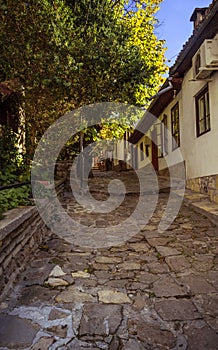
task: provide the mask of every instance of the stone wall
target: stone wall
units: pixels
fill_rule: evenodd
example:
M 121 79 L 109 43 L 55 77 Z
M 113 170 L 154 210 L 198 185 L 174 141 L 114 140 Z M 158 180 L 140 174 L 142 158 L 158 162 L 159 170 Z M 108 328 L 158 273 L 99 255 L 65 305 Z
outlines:
M 23 270 L 31 255 L 44 239 L 44 238 L 50 234 L 50 230 L 46 226 L 39 215 L 36 207 L 33 206 L 29 207 L 16 208 L 8 211 L 5 215 L 4 219 L 0 221 L 0 301 L 11 287 L 14 281 L 21 270 Z M 59 180 L 56 185 L 56 190 L 58 197 L 62 196 L 64 189 L 64 180 Z
M 170 177 L 170 170 L 175 177 L 182 178 L 182 179 L 185 178 L 185 162 L 181 162 L 174 165 L 169 168 L 167 167 L 163 169 L 158 171 L 158 175 L 161 176 L 166 177 Z
M 56 162 L 55 170 L 55 174 L 57 177 L 67 179 L 65 178 L 70 177 L 70 173 L 73 162 L 74 161 L 63 161 L 61 162 Z
M 211 201 L 218 203 L 218 175 L 213 175 L 209 176 L 202 177 L 198 178 L 190 179 L 186 180 L 187 188 L 192 190 L 196 192 L 199 192 L 204 194 L 208 194 L 209 197 Z
M 65 184 L 66 190 L 71 192 L 70 181 L 70 176 L 73 163 L 73 161 L 64 161 L 60 162 L 56 162 L 55 170 L 55 174 L 58 178 L 62 178 L 65 179 Z M 72 180 L 74 180 L 73 178 Z

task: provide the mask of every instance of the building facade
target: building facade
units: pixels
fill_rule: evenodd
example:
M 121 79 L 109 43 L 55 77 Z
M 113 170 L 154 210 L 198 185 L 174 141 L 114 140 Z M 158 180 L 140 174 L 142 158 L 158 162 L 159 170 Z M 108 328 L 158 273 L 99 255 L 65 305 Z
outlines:
M 187 187 L 195 191 L 209 194 L 211 200 L 218 203 L 218 1 L 214 0 L 208 8 L 196 8 L 190 19 L 194 22 L 194 28 L 192 36 L 187 41 L 170 71 L 170 75 L 149 107 L 147 111 L 129 140 L 135 145 L 138 168 L 145 166 L 148 162 L 152 162 L 154 169 L 161 174 L 166 174 L 170 167 L 176 167 L 180 162 L 184 162 Z

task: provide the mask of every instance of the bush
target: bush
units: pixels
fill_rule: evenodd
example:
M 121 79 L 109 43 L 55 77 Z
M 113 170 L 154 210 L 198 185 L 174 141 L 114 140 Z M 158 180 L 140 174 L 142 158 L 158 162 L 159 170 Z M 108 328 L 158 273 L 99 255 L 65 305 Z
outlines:
M 1 191 L 0 192 L 0 219 L 4 218 L 3 217 L 3 213 L 10 209 L 14 208 L 20 205 L 26 205 L 30 202 L 26 199 L 29 197 L 30 191 L 30 187 L 28 186 L 23 186 L 19 188 L 14 188 Z
M 28 168 L 25 164 L 22 156 L 17 145 L 18 143 L 17 135 L 8 127 L 1 127 L 0 132 L 0 186 L 2 186 L 28 181 L 30 178 L 30 173 Z M 30 186 L 24 186 L 17 188 L 13 188 L 0 191 L 0 220 L 3 216 L 3 213 L 8 210 L 16 207 L 20 205 L 24 205 L 28 203 L 27 200 L 30 194 Z

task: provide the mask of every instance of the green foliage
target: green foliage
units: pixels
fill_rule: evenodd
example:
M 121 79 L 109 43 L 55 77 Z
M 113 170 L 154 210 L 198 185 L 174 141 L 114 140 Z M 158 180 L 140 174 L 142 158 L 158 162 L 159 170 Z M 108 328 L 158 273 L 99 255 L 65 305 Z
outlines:
M 116 102 L 127 103 L 141 106 L 145 104 L 149 96 L 153 95 L 163 81 L 162 76 L 166 71 L 164 52 L 164 42 L 157 39 L 155 32 L 156 21 L 155 15 L 161 0 L 130 1 L 120 0 L 17 0 L 15 7 L 14 0 L 5 0 L 0 7 L 0 36 L 1 46 L 0 51 L 2 67 L 1 75 L 11 82 L 14 89 L 23 93 L 25 115 L 28 146 L 34 144 L 54 121 L 66 112 L 79 107 L 93 103 L 102 102 Z
M 29 197 L 30 191 L 30 187 L 28 186 L 24 186 L 19 188 L 14 188 L 1 191 L 0 192 L 0 219 L 4 218 L 3 217 L 3 213 L 10 209 L 15 208 L 18 206 L 23 205 L 29 204 L 29 203 L 27 199 Z
M 11 129 L 6 127 L 2 127 L 0 131 L 0 186 L 10 185 L 11 184 L 28 181 L 30 177 L 28 169 L 24 165 L 22 157 L 17 146 L 17 136 Z M 9 209 L 15 208 L 19 205 L 23 205 L 27 203 L 26 201 L 29 196 L 30 192 L 30 186 L 25 186 L 18 188 L 13 188 L 0 191 L 0 218 L 4 217 L 2 214 Z

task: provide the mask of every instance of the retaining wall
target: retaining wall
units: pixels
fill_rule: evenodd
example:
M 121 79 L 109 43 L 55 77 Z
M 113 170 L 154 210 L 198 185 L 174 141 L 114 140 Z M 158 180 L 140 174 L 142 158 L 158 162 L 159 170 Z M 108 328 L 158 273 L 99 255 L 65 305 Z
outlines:
M 39 215 L 37 208 L 35 206 L 21 207 L 10 210 L 6 213 L 4 218 L 0 222 L 0 299 L 1 301 L 11 287 L 14 281 L 21 270 L 23 270 L 31 255 L 44 239 L 45 237 L 49 236 L 51 232 L 46 226 Z M 59 197 L 63 196 L 65 183 L 64 180 L 59 180 L 56 185 L 56 192 Z

